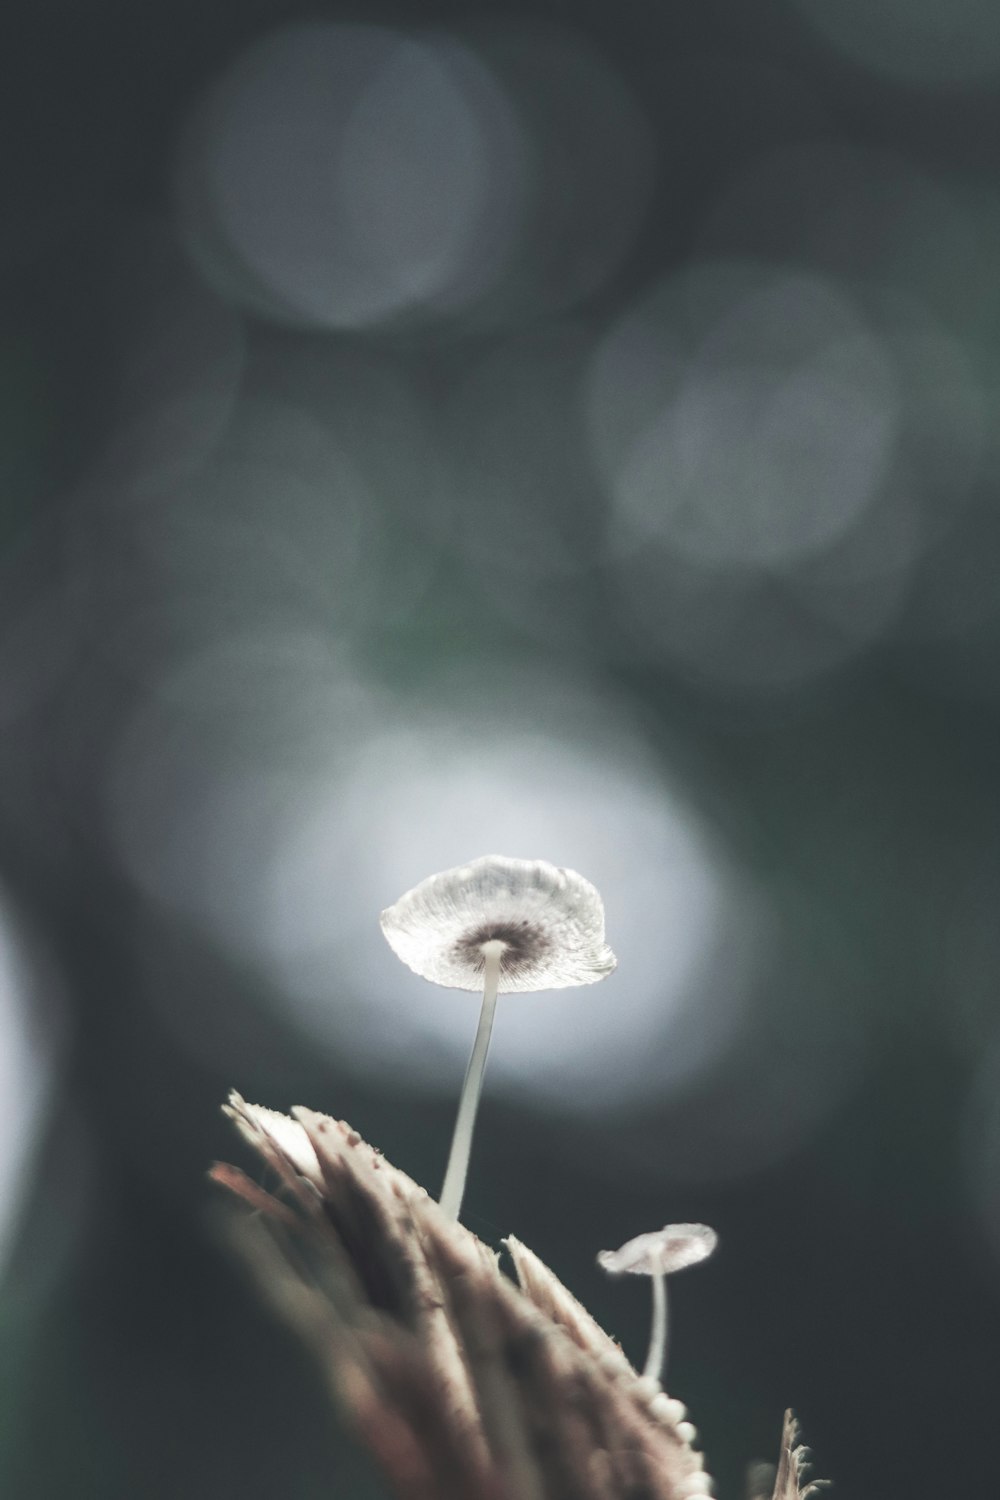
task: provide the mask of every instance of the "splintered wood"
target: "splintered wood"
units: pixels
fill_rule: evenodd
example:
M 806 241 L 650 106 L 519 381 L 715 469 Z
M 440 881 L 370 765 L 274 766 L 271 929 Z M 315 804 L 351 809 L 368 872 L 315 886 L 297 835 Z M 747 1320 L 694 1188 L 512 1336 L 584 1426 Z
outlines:
M 232 1095 L 226 1113 L 279 1179 L 274 1193 L 267 1192 L 234 1166 L 217 1164 L 210 1176 L 254 1210 L 235 1224 L 235 1240 L 270 1303 L 313 1349 L 335 1398 L 401 1500 L 693 1500 L 711 1489 L 683 1407 L 636 1373 L 620 1349 L 544 1264 L 516 1239 L 506 1241 L 519 1285 L 500 1272 L 497 1254 L 445 1214 L 420 1186 L 390 1164 L 345 1123 L 301 1108 L 286 1118 Z M 802 1500 L 795 1427 L 788 1415 L 773 1500 Z

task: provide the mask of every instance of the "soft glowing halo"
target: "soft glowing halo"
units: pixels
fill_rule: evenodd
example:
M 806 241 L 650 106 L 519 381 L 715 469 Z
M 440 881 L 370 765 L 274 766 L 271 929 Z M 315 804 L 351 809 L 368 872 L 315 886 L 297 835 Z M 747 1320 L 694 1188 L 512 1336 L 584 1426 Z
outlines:
M 535 1094 L 569 1110 L 667 1092 L 707 1065 L 741 1025 L 748 990 L 768 928 L 766 919 L 696 816 L 669 786 L 620 704 L 545 676 L 504 678 L 495 671 L 487 708 L 478 683 L 453 682 L 437 702 L 403 714 L 372 698 L 340 715 L 329 700 L 332 752 L 323 757 L 321 732 L 303 749 L 296 734 L 265 747 L 204 741 L 186 714 L 171 728 L 171 702 L 160 698 L 144 727 L 124 741 L 112 795 L 118 844 L 136 878 L 154 900 L 196 922 L 234 955 L 268 975 L 287 1014 L 324 1045 L 350 1054 L 355 1065 L 436 1087 L 465 1063 L 468 1000 L 459 994 L 413 983 L 381 939 L 377 916 L 389 898 L 427 873 L 466 860 L 473 837 L 481 846 L 544 850 L 563 866 L 586 870 L 603 896 L 623 973 L 612 1005 L 600 985 L 548 994 L 531 1006 L 513 996 L 497 1029 L 491 1073 L 495 1086 Z
M 748 970 L 706 996 L 702 982 L 705 967 L 742 910 L 738 884 L 695 819 L 663 782 L 628 730 L 589 742 L 568 723 L 526 728 L 530 700 L 520 699 L 497 716 L 470 722 L 454 710 L 442 719 L 389 727 L 363 747 L 343 782 L 318 796 L 273 861 L 270 906 L 260 918 L 291 1002 L 305 1024 L 349 1043 L 373 1067 L 436 1078 L 447 1058 L 462 1058 L 466 1037 L 447 992 L 413 993 L 379 943 L 371 915 L 391 892 L 426 870 L 461 859 L 472 836 L 501 847 L 544 848 L 565 866 L 587 870 L 602 893 L 627 981 L 619 978 L 614 1006 L 595 998 L 604 990 L 556 991 L 538 1005 L 507 1004 L 493 1047 L 493 1080 L 578 1108 L 583 1097 L 620 1100 L 651 1089 L 665 1089 L 702 1066 L 737 1023 Z M 329 891 L 347 860 L 352 870 L 348 888 L 339 889 L 332 922 Z M 342 1010 L 330 1009 L 328 973 L 341 975 Z M 755 947 L 752 938 L 743 954 L 752 966 Z

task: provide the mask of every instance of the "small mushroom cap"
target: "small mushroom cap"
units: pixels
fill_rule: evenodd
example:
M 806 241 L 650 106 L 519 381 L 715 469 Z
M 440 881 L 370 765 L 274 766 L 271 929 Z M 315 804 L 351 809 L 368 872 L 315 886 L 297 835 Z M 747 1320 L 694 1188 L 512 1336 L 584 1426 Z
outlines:
M 717 1246 L 718 1236 L 714 1230 L 704 1224 L 675 1224 L 666 1226 L 658 1231 L 642 1234 L 634 1238 L 615 1251 L 601 1251 L 597 1257 L 598 1264 L 611 1274 L 629 1273 L 650 1275 L 669 1274 L 695 1264 L 708 1257 Z
M 596 887 L 575 872 L 548 863 L 493 855 L 430 877 L 409 891 L 381 914 L 382 931 L 396 955 L 419 976 L 448 988 L 481 990 L 486 952 L 500 951 L 499 992 L 535 991 L 595 983 L 615 969 L 616 958 L 604 940 L 604 908 Z

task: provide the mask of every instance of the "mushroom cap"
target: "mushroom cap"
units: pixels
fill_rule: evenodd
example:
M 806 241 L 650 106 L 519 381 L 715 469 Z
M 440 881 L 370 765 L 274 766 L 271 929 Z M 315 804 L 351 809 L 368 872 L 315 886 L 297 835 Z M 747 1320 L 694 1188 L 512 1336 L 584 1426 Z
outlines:
M 714 1230 L 704 1224 L 673 1224 L 656 1231 L 642 1234 L 632 1239 L 615 1251 L 601 1251 L 597 1257 L 598 1264 L 611 1274 L 629 1273 L 650 1275 L 669 1274 L 695 1264 L 709 1256 L 717 1246 L 718 1236 Z
M 499 992 L 536 991 L 594 983 L 610 974 L 616 966 L 616 958 L 604 940 L 604 907 L 596 887 L 575 872 L 537 860 L 521 860 L 493 854 L 427 878 L 381 914 L 381 928 L 392 949 L 409 968 L 426 979 L 446 987 L 477 991 L 483 987 L 484 944 L 501 942 Z

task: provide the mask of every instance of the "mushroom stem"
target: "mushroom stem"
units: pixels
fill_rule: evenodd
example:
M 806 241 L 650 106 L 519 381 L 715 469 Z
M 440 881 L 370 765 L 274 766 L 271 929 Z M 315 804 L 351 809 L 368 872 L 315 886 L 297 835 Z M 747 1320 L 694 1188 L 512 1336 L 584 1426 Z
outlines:
M 666 1273 L 661 1271 L 652 1275 L 652 1314 L 650 1343 L 643 1375 L 660 1383 L 666 1354 L 667 1334 L 667 1300 Z
M 451 1219 L 458 1220 L 468 1171 L 474 1127 L 496 1007 L 502 955 L 505 947 L 503 941 L 491 940 L 481 944 L 484 960 L 484 990 L 477 1032 L 464 1079 L 440 1201 L 441 1208 Z

